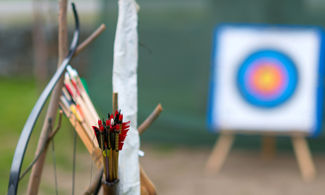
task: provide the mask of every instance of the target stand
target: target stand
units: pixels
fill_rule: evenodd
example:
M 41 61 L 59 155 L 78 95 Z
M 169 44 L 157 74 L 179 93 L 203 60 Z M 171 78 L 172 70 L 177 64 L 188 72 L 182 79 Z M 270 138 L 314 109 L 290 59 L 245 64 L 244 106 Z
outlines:
M 306 138 L 306 136 L 300 133 L 292 133 L 290 136 L 298 165 L 302 176 L 302 179 L 307 182 L 312 181 L 316 176 L 316 170 L 308 144 Z M 226 130 L 228 131 L 221 131 L 218 139 L 212 151 L 206 164 L 206 172 L 210 174 L 211 173 L 217 173 L 220 171 L 224 164 L 230 151 L 236 135 L 237 131 L 232 131 Z M 272 132 L 271 134 L 265 133 L 263 139 L 262 155 L 265 159 L 269 160 L 269 159 L 274 157 L 275 153 L 275 136 Z
M 224 24 L 216 29 L 215 33 L 212 63 L 212 74 L 210 86 L 208 113 L 208 123 L 211 130 L 220 132 L 220 136 L 207 163 L 206 169 L 210 172 L 218 172 L 222 167 L 232 146 L 236 134 L 250 134 L 263 135 L 263 157 L 268 160 L 275 155 L 275 137 L 282 135 L 291 137 L 293 148 L 304 181 L 310 181 L 316 177 L 316 169 L 306 140 L 306 136 L 317 136 L 321 130 L 323 99 L 323 90 L 324 60 L 323 56 L 324 40 L 324 33 L 320 28 L 312 27 L 253 25 Z

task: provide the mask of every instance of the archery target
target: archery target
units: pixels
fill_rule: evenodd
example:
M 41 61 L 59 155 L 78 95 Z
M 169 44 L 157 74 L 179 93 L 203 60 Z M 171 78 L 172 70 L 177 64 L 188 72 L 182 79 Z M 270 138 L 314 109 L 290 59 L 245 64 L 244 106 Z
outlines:
M 324 61 L 322 56 L 323 34 L 319 28 L 313 27 L 302 27 L 255 25 L 229 25 L 225 24 L 217 28 L 215 33 L 209 101 L 208 124 L 214 130 L 267 131 L 286 132 L 299 131 L 314 135 L 319 132 L 322 116 L 322 96 L 323 67 Z
M 255 106 L 265 108 L 270 108 L 278 106 L 287 101 L 293 94 L 297 86 L 298 74 L 294 63 L 288 56 L 278 51 L 272 50 L 259 50 L 251 54 L 244 60 L 239 69 L 237 75 L 237 82 L 238 88 L 243 98 L 252 105 Z

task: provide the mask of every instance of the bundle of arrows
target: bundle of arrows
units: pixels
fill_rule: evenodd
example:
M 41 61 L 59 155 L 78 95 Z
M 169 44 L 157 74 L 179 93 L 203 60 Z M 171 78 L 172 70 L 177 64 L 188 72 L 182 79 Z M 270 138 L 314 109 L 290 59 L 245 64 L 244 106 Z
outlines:
M 118 164 L 119 152 L 122 148 L 128 131 L 130 122 L 123 122 L 123 116 L 120 111 L 116 110 L 115 114 L 108 114 L 107 120 L 98 120 L 98 127 L 94 126 L 93 127 L 94 132 L 96 136 L 99 146 L 102 151 L 102 155 L 104 164 L 104 174 L 106 182 L 115 182 L 118 178 Z
M 101 153 L 93 131 L 92 126 L 96 124 L 99 117 L 86 91 L 76 70 L 68 66 L 65 75 L 64 82 L 64 86 L 62 89 L 62 96 L 61 94 L 59 105 L 61 109 L 68 118 L 70 122 L 76 131 L 89 152 L 93 158 L 98 168 L 102 166 L 101 157 Z
M 70 122 L 76 131 L 98 167 L 99 168 L 104 164 L 104 169 L 105 181 L 110 182 L 115 181 L 118 177 L 118 164 L 119 150 L 122 149 L 127 132 L 129 128 L 129 122 L 123 122 L 123 115 L 120 111 L 116 111 L 114 114 L 108 115 L 108 120 L 98 120 L 99 117 L 86 91 L 76 70 L 69 66 L 68 65 L 64 80 L 64 86 L 62 89 L 62 93 L 59 104 L 61 109 L 68 118 Z M 98 127 L 92 126 L 98 123 Z

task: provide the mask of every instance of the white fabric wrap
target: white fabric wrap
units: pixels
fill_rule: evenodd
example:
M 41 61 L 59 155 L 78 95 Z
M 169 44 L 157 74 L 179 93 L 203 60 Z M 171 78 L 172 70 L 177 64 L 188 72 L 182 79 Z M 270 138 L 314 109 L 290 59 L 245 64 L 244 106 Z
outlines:
M 136 3 L 135 0 L 119 0 L 119 11 L 116 34 L 114 46 L 113 80 L 113 91 L 118 93 L 118 105 L 124 116 L 123 121 L 130 121 L 130 129 L 127 135 L 122 151 L 120 151 L 119 164 L 119 177 L 120 181 L 119 190 L 120 194 L 135 195 L 140 195 L 140 190 L 139 161 L 138 157 L 139 145 L 139 135 L 137 129 L 137 73 L 138 51 L 137 19 Z

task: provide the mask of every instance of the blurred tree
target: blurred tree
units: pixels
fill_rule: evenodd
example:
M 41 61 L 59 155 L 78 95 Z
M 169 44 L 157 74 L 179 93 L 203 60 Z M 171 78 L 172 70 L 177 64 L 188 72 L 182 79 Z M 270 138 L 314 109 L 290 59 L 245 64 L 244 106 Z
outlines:
M 34 71 L 34 75 L 37 81 L 38 87 L 40 88 L 43 86 L 47 79 L 48 73 L 48 68 L 47 64 L 48 54 L 47 44 L 44 29 L 44 16 L 42 12 L 42 6 L 43 8 L 45 2 L 41 0 L 33 0 L 33 15 L 34 19 L 33 24 L 33 35 L 32 33 L 33 43 L 34 65 L 33 69 Z
M 266 5 L 265 9 L 266 21 L 267 23 L 278 24 L 304 24 L 306 20 L 305 18 L 304 5 L 304 1 L 302 0 L 267 0 L 265 5 Z
M 303 24 L 305 21 L 305 2 L 302 0 L 248 0 L 244 1 L 232 0 L 209 0 L 210 5 L 209 7 L 216 22 L 238 22 L 251 23 L 249 22 L 258 23 L 285 24 L 292 23 L 299 24 Z

